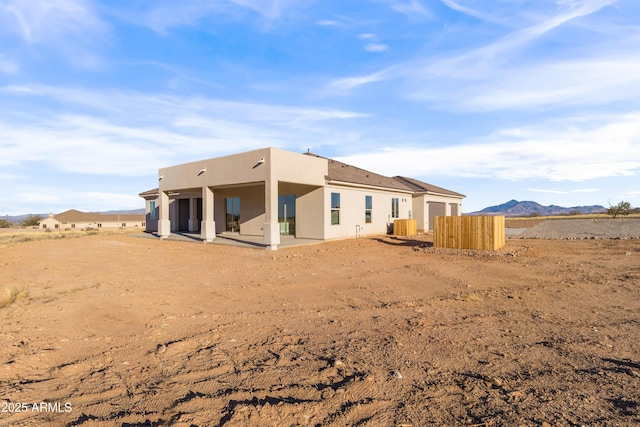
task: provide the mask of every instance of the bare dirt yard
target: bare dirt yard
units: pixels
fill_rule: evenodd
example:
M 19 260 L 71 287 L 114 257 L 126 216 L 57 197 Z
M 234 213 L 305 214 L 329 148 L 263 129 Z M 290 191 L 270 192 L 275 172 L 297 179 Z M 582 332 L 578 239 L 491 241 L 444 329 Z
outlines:
M 447 250 L 430 247 L 431 236 L 362 238 L 269 251 L 119 235 L 95 235 L 81 238 L 33 241 L 0 247 L 0 426 L 488 426 L 634 426 L 640 424 L 640 239 L 556 240 L 512 239 L 498 252 Z

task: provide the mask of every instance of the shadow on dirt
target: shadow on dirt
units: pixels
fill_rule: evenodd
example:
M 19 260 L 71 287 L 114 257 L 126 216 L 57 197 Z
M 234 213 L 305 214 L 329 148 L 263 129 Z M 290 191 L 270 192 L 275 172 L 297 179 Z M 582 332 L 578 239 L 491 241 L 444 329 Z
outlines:
M 379 238 L 381 237 L 372 238 L 371 240 L 388 245 L 392 246 L 405 247 L 417 247 L 415 246 L 424 247 L 433 247 L 433 243 L 415 239 L 398 237 L 396 236 L 388 236 L 390 237 Z

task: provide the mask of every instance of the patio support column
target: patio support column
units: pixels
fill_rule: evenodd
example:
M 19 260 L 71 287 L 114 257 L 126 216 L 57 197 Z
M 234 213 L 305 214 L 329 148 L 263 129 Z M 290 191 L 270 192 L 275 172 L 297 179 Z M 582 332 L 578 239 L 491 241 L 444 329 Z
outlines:
M 212 242 L 216 236 L 216 230 L 214 218 L 214 193 L 212 189 L 205 185 L 202 190 L 203 219 L 201 223 L 201 237 L 204 242 Z
M 271 176 L 269 176 L 265 183 L 265 222 L 263 230 L 264 232 L 264 241 L 267 250 L 277 250 L 277 247 L 280 243 L 280 230 L 278 220 L 278 181 Z
M 198 221 L 197 202 L 196 198 L 193 197 L 189 199 L 189 213 L 190 213 L 189 217 L 188 226 L 189 232 L 193 233 L 198 231 L 198 225 L 199 227 Z
M 171 228 L 169 217 L 169 197 L 167 192 L 160 190 L 159 195 L 159 208 L 160 218 L 158 221 L 158 233 L 161 239 L 165 239 L 169 237 Z

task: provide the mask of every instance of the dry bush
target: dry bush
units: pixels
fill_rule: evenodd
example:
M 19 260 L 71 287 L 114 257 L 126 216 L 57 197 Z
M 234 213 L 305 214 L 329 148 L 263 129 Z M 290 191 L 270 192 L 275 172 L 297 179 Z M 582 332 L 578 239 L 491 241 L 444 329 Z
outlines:
M 15 287 L 5 287 L 1 293 L 0 291 L 0 308 L 8 306 L 12 304 L 18 297 L 20 293 Z

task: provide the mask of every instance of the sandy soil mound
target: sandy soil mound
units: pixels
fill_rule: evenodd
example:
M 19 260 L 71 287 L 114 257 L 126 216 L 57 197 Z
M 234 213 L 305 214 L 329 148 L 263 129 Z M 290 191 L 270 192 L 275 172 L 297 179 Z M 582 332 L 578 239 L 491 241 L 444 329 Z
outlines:
M 474 426 L 630 426 L 640 424 L 640 240 L 512 240 L 498 252 L 458 251 L 431 248 L 429 236 L 415 239 L 357 239 L 284 249 L 278 252 L 117 236 L 96 236 L 75 239 L 29 242 L 0 249 L 0 287 L 14 291 L 0 311 L 2 322 L 0 354 L 0 426 L 10 426 L 392 426 L 459 425 Z

